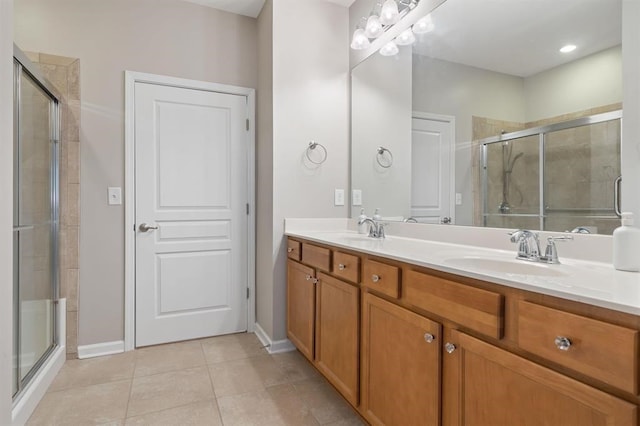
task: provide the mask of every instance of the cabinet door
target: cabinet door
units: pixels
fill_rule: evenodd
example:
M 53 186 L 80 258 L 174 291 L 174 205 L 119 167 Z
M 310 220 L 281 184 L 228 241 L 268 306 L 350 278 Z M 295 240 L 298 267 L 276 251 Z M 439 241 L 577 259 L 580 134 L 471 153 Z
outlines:
M 636 406 L 620 399 L 482 341 L 453 330 L 450 337 L 456 348 L 444 356 L 444 397 L 446 406 L 443 424 L 454 425 L 512 425 L 527 426 L 550 425 L 576 426 L 617 425 L 636 425 Z
M 311 268 L 305 266 L 293 261 L 288 260 L 287 267 L 287 336 L 291 341 L 309 360 L 313 361 L 314 349 L 315 293 L 315 271 Z
M 356 287 L 322 273 L 319 273 L 316 288 L 316 347 L 315 354 L 317 367 L 325 376 L 343 395 L 354 406 L 358 406 L 359 326 L 359 289 Z
M 438 425 L 440 420 L 440 342 L 441 328 L 439 324 L 366 292 L 363 297 L 362 338 L 362 407 L 367 420 L 373 425 Z

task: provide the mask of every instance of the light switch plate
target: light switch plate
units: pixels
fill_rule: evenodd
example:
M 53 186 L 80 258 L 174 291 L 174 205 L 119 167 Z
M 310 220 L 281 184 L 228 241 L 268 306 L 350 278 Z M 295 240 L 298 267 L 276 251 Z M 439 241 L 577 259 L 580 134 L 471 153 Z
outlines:
M 345 202 L 345 196 L 344 189 L 335 189 L 334 200 L 335 207 L 336 206 L 344 206 Z
M 455 196 L 455 204 L 458 205 L 462 205 L 462 194 L 460 193 L 456 193 Z
M 122 192 L 120 187 L 108 187 L 108 204 L 111 205 L 121 205 L 122 203 Z
M 354 189 L 352 192 L 352 205 L 355 206 L 361 206 L 362 204 L 362 190 L 358 189 Z

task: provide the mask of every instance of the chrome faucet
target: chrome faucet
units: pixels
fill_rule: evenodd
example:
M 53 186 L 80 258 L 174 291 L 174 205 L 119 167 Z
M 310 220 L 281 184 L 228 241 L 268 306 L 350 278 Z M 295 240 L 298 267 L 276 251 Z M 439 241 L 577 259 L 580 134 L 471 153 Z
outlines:
M 358 221 L 358 225 L 361 225 L 367 223 L 369 224 L 369 231 L 368 236 L 372 238 L 376 238 L 383 239 L 385 238 L 385 233 L 384 228 L 385 224 L 374 220 L 368 217 Z
M 558 256 L 557 248 L 555 244 L 556 241 L 564 241 L 573 240 L 573 236 L 563 236 L 555 237 L 551 236 L 547 237 L 547 244 L 544 255 L 541 255 L 538 234 L 528 230 L 519 229 L 509 234 L 513 243 L 518 243 L 518 251 L 516 259 L 538 262 L 553 264 L 560 264 Z
M 521 229 L 508 234 L 511 236 L 510 241 L 518 244 L 518 252 L 516 258 L 522 260 L 535 261 L 539 261 L 540 255 L 539 239 L 537 234 L 528 230 Z

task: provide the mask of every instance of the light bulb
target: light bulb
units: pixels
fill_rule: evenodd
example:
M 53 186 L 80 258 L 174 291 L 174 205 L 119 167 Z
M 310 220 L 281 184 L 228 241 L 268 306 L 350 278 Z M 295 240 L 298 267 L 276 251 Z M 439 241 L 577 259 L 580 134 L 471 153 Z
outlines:
M 383 5 L 381 10 L 380 17 L 380 22 L 384 25 L 392 25 L 396 23 L 399 18 L 399 14 L 398 5 L 395 0 L 386 0 Z
M 380 36 L 383 32 L 383 27 L 378 16 L 372 15 L 368 18 L 365 30 L 365 35 L 369 38 L 376 38 Z
M 351 48 L 355 50 L 361 50 L 366 49 L 370 47 L 370 42 L 365 33 L 364 29 L 359 28 L 354 31 L 351 46 Z
M 416 39 L 411 29 L 412 28 L 408 28 L 399 35 L 396 37 L 395 42 L 397 45 L 404 46 L 413 44 L 416 40 Z
M 422 34 L 430 32 L 434 30 L 434 25 L 430 13 L 416 22 L 413 26 L 413 32 L 416 34 Z
M 382 47 L 379 51 L 379 53 L 383 56 L 392 56 L 396 55 L 399 51 L 399 50 L 395 42 L 391 41 L 390 41 Z

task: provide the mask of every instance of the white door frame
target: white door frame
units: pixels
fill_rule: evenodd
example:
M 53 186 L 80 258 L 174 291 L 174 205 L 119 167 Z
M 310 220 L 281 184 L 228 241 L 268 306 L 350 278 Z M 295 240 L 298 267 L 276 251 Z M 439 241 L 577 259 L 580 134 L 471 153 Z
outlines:
M 247 331 L 254 331 L 255 319 L 255 219 L 255 89 L 220 84 L 131 71 L 125 71 L 125 292 L 124 315 L 124 350 L 129 351 L 135 349 L 135 232 L 134 228 L 135 220 L 135 154 L 134 87 L 137 82 L 147 83 L 228 94 L 246 96 L 249 121 L 247 170 L 248 176 L 248 200 L 249 204 L 248 225 L 247 260 L 249 297 L 247 301 L 248 305 Z
M 455 214 L 455 196 L 456 190 L 455 185 L 456 181 L 455 176 L 455 160 L 456 140 L 455 136 L 456 132 L 455 116 L 454 116 L 416 111 L 412 111 L 412 118 L 432 120 L 433 121 L 439 121 L 448 124 L 451 132 L 452 142 L 450 145 L 450 183 L 451 181 L 450 190 L 449 204 L 450 211 L 451 223 L 455 224 L 456 215 Z

